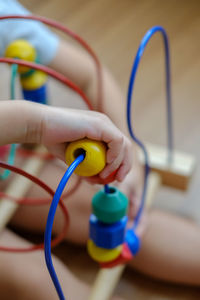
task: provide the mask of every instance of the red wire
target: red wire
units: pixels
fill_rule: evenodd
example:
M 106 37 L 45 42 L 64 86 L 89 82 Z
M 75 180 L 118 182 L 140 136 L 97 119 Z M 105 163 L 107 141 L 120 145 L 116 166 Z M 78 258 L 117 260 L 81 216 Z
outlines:
M 90 110 L 93 110 L 93 108 L 89 100 L 82 90 L 65 76 L 62 74 L 46 66 L 45 66 L 31 62 L 25 61 L 19 59 L 7 58 L 0 58 L 0 63 L 17 64 L 22 66 L 26 66 L 30 68 L 42 71 L 61 82 L 65 85 L 69 87 L 81 96 L 84 101 Z
M 46 73 L 52 77 L 60 81 L 71 88 L 79 94 L 87 105 L 89 109 L 93 109 L 91 104 L 87 97 L 86 96 L 78 86 L 77 86 L 66 77 L 50 68 L 45 66 L 29 62 L 18 60 L 20 59 L 4 58 L 0 58 L 0 63 L 8 63 L 21 65 L 31 67 L 29 68 L 40 70 Z M 35 177 L 25 172 L 21 169 L 19 169 L 13 166 L 11 166 L 2 162 L 0 162 L 0 167 L 6 168 L 17 173 L 22 175 L 28 178 L 39 185 L 45 189 L 49 187 L 47 185 L 43 185 L 44 183 Z M 66 235 L 67 230 L 69 221 L 68 213 L 62 201 L 60 202 L 59 202 L 63 212 L 68 219 L 67 219 L 64 227 L 62 232 L 61 233 L 57 238 L 52 241 L 52 246 L 54 246 L 61 242 L 62 240 Z M 44 245 L 45 244 L 39 244 L 41 245 L 32 246 L 28 248 L 20 248 L 22 249 L 5 247 L 1 246 L 0 251 L 15 252 L 28 252 L 36 250 L 43 249 Z M 49 199 L 42 199 L 43 203 L 46 204 Z M 73 191 L 76 189 L 79 184 L 78 184 L 74 187 Z M 68 194 L 68 197 L 72 192 L 71 190 Z M 54 195 L 54 191 L 53 194 L 51 192 L 52 197 Z M 36 201 L 39 205 L 38 199 L 35 199 L 38 201 Z M 6 196 L 7 199 L 10 196 Z M 26 204 L 26 201 L 23 203 Z
M 5 193 L 0 191 L 0 198 L 5 198 L 11 201 L 17 202 L 20 205 L 28 205 L 33 206 L 42 205 L 46 205 L 50 203 L 52 199 L 53 198 L 31 198 L 27 197 L 21 198 L 17 198 L 13 196 L 11 196 Z M 72 194 L 73 194 L 76 189 L 78 188 L 81 183 L 81 178 L 79 177 L 77 181 L 74 185 L 72 189 L 69 191 L 68 191 L 62 195 L 62 199 L 64 199 L 68 197 Z
M 97 81 L 98 89 L 97 87 L 98 95 L 98 100 L 97 98 L 98 104 L 98 110 L 102 112 L 102 105 L 103 91 L 102 76 L 102 72 L 101 65 L 96 55 L 90 46 L 78 35 L 72 31 L 68 28 L 57 22 L 53 20 L 51 20 L 42 16 L 26 15 L 28 16 L 22 15 L 8 15 L 6 16 L 0 16 L 0 20 L 13 19 L 19 19 L 34 20 L 39 21 L 50 26 L 55 28 L 70 36 L 74 39 L 91 55 L 94 60 L 96 66 L 97 74 Z
M 40 205 L 45 205 L 50 203 L 52 199 L 53 198 L 44 198 L 46 197 L 38 198 L 31 198 L 27 197 L 17 198 L 13 196 L 8 195 L 5 193 L 0 191 L 0 198 L 2 198 L 2 197 L 12 201 L 16 202 L 21 205 L 29 205 L 33 206 Z M 20 147 L 18 147 L 17 150 L 17 154 L 22 156 L 25 157 L 31 157 L 35 156 L 41 159 L 47 160 L 51 160 L 56 158 L 51 154 L 49 153 L 40 153 L 36 152 L 32 149 L 28 149 Z M 81 178 L 79 177 L 78 177 L 76 182 L 70 191 L 63 193 L 62 198 L 63 199 L 67 198 L 68 197 L 74 193 L 74 192 L 79 186 L 81 182 Z
M 54 196 L 54 190 L 50 188 L 47 184 L 38 178 L 30 174 L 23 170 L 0 161 L 0 167 L 5 168 L 25 177 L 29 179 L 42 188 L 48 193 L 52 196 Z M 65 218 L 65 221 L 62 232 L 53 240 L 52 241 L 52 246 L 56 246 L 59 243 L 65 238 L 69 225 L 69 215 L 67 209 L 64 204 L 62 200 L 63 199 L 60 199 L 59 204 L 61 208 Z M 36 250 L 43 249 L 44 248 L 44 244 L 41 244 L 37 245 L 31 246 L 27 248 L 17 248 L 0 246 L 0 251 L 17 252 L 28 252 Z
M 96 66 L 97 73 L 98 95 L 98 109 L 102 111 L 102 75 L 101 66 L 99 61 L 97 57 L 89 45 L 80 37 L 69 29 L 55 21 L 43 17 L 35 16 L 8 15 L 6 16 L 1 16 L 0 20 L 11 19 L 27 19 L 40 21 L 44 23 L 60 30 L 66 34 L 72 37 L 82 45 L 93 58 L 95 62 Z M 8 58 L 0 58 L 0 62 L 3 63 L 16 64 L 29 67 L 33 69 L 41 70 L 64 84 L 69 87 L 81 96 L 84 101 L 89 109 L 93 110 L 91 103 L 81 89 L 62 74 L 48 67 L 34 63 L 29 62 L 16 59 Z M 38 178 L 16 167 L 0 162 L 0 167 L 6 168 L 12 171 L 28 178 L 48 192 L 52 196 L 54 195 L 54 191 Z M 65 224 L 62 231 L 59 236 L 52 241 L 52 246 L 57 245 L 66 235 L 67 230 L 69 223 L 69 217 L 68 212 L 61 199 L 59 203 L 63 212 L 65 216 Z M 33 205 L 40 205 L 49 203 L 50 199 L 45 198 L 41 199 L 22 198 L 18 200 L 20 204 Z M 40 245 L 32 246 L 26 249 L 20 248 L 22 249 L 4 247 L 0 247 L 0 250 L 4 251 L 17 252 L 26 252 L 41 249 L 45 246 L 42 244 Z M 78 181 L 75 185 L 70 192 L 65 193 L 63 196 L 66 197 L 72 194 L 79 185 L 82 180 L 78 180 Z M 10 199 L 11 200 L 16 200 L 15 198 L 5 194 L 1 193 L 2 196 Z M 23 155 L 26 155 L 24 151 Z
M 71 88 L 79 94 L 87 105 L 89 109 L 93 109 L 91 104 L 90 102 L 84 93 L 80 90 L 78 86 L 77 86 L 66 77 L 63 75 L 59 73 L 48 67 L 33 63 L 24 61 L 18 59 L 6 58 L 0 58 L 0 63 L 12 63 L 24 66 L 27 66 L 31 68 L 40 70 L 47 73 L 47 74 L 60 81 Z M 39 203 L 39 200 L 43 200 L 42 201 L 43 204 L 47 204 L 49 201 L 49 199 L 36 199 L 22 198 L 23 199 L 19 199 L 20 203 L 25 203 L 23 204 L 29 203 L 33 205 L 33 203 Z M 65 197 L 71 195 L 73 191 L 77 188 L 79 184 L 78 184 L 74 186 L 73 190 L 66 194 Z M 12 199 L 7 194 L 7 196 L 4 194 L 6 198 Z
M 41 153 L 37 152 L 32 149 L 28 149 L 20 147 L 18 148 L 17 149 L 17 154 L 23 157 L 37 157 L 44 160 L 51 160 L 55 159 L 55 156 L 50 153 L 46 152 L 48 153 Z

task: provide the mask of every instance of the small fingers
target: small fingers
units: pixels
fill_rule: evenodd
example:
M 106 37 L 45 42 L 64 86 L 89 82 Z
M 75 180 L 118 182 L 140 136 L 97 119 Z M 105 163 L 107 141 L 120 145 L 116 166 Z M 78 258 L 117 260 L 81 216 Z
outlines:
M 117 174 L 116 175 L 116 180 L 120 182 L 123 181 L 126 176 L 130 171 L 132 166 L 132 154 L 131 147 L 127 146 L 126 145 L 124 152 L 123 160 L 119 169 L 118 170 Z
M 122 135 L 117 141 L 117 139 L 112 142 L 108 145 L 109 149 L 107 152 L 107 165 L 104 169 L 100 174 L 100 178 L 104 179 L 106 178 L 112 173 L 117 170 L 114 180 L 122 181 L 131 169 L 132 161 L 131 148 L 129 140 L 124 136 Z

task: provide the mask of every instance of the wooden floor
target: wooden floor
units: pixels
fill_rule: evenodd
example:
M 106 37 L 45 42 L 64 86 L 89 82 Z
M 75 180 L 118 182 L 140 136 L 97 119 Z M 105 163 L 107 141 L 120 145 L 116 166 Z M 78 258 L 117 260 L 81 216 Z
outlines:
M 197 169 L 189 190 L 186 194 L 163 188 L 156 198 L 156 205 L 183 214 L 193 217 L 196 221 L 200 223 L 200 203 L 199 199 L 200 187 L 200 50 L 200 2 L 193 0 L 162 1 L 156 0 L 126 0 L 122 1 L 116 0 L 75 0 L 71 1 L 61 0 L 23 0 L 22 3 L 34 13 L 55 19 L 68 26 L 83 37 L 94 49 L 102 60 L 113 73 L 122 89 L 125 98 L 131 65 L 139 43 L 146 30 L 156 24 L 163 25 L 169 34 L 171 50 L 173 107 L 175 143 L 177 149 L 194 154 L 198 161 Z M 134 110 L 133 117 L 137 133 L 143 140 L 165 145 L 166 140 L 165 119 L 165 102 L 163 49 L 160 36 L 155 36 L 146 50 L 138 75 L 134 92 Z M 180 287 L 156 282 L 128 270 L 124 275 L 117 289 L 118 294 L 129 300 L 140 299 L 158 300 L 163 299 L 200 299 L 198 289 Z M 91 283 L 96 269 L 83 250 L 73 246 L 65 245 L 55 251 L 78 276 Z

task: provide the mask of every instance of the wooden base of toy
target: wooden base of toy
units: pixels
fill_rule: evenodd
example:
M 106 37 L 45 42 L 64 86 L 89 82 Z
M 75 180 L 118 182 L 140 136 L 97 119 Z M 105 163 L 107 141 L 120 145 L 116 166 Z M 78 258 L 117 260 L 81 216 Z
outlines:
M 120 265 L 113 268 L 105 269 L 101 269 L 98 273 L 89 298 L 88 300 L 108 300 L 110 299 L 117 284 L 125 268 L 125 265 Z
M 167 185 L 178 189 L 185 190 L 188 188 L 189 182 L 195 168 L 195 160 L 193 156 L 175 151 L 172 158 L 170 162 L 168 160 L 168 154 L 167 149 L 157 146 L 149 144 L 145 144 L 149 155 L 149 163 L 151 168 L 151 172 L 149 176 L 146 203 L 147 208 L 151 206 L 154 196 L 156 192 L 161 184 Z M 94 284 L 90 295 L 89 300 L 109 300 L 126 265 L 122 265 L 116 267 L 112 269 L 101 269 L 98 274 Z M 140 158 L 142 163 L 144 162 L 144 158 L 142 153 L 140 153 Z
M 170 163 L 168 160 L 168 153 L 167 149 L 159 146 L 147 143 L 145 145 L 147 149 L 149 156 L 149 163 L 151 167 L 151 170 L 156 172 L 160 174 L 162 180 L 162 184 L 182 190 L 187 190 L 190 180 L 195 169 L 195 160 L 193 156 L 182 152 L 174 151 L 172 158 Z M 143 156 L 140 152 L 140 159 L 143 164 Z
M 32 182 L 26 178 L 18 175 L 15 175 L 12 181 L 8 187 L 6 191 L 6 194 L 18 198 L 24 197 L 24 196 L 28 191 L 30 187 L 32 184 Z M 7 199 L 2 198 L 0 201 L 0 231 L 5 227 L 16 211 L 19 205 L 15 202 Z M 34 156 L 25 161 L 23 168 L 23 170 L 36 176 L 38 175 L 41 169 L 44 164 L 44 160 L 41 159 L 36 156 Z M 35 151 L 39 153 L 44 153 L 44 149 L 40 147 L 38 147 Z
M 190 156 L 175 153 L 174 159 L 171 164 L 168 164 L 167 159 L 167 154 L 166 150 L 152 146 L 148 146 L 148 151 L 150 154 L 150 167 L 158 173 L 151 172 L 149 176 L 148 188 L 147 193 L 146 205 L 148 208 L 151 204 L 155 194 L 161 183 L 181 189 L 186 189 L 190 178 L 193 172 L 195 164 L 194 158 Z M 104 269 L 100 270 L 91 292 L 89 300 L 109 300 L 126 265 L 121 265 L 111 269 Z M 13 179 L 6 191 L 8 195 L 16 197 L 23 197 L 29 189 L 32 183 L 26 178 L 16 175 Z M 0 199 L 0 231 L 4 228 L 12 217 L 18 207 L 17 203 L 4 199 Z M 36 157 L 29 158 L 25 163 L 23 169 L 28 172 L 34 175 L 38 175 L 45 161 L 35 156 Z M 45 151 L 39 147 L 35 150 L 40 153 Z
M 93 286 L 92 289 L 90 296 L 88 300 L 109 300 L 111 297 L 120 277 L 124 270 L 126 265 L 120 265 L 113 268 L 107 269 L 102 269 L 99 271 Z M 146 208 L 150 207 L 153 201 L 155 194 L 159 188 L 161 184 L 161 178 L 157 173 L 151 172 L 149 175 L 148 181 L 148 185 L 146 203 Z

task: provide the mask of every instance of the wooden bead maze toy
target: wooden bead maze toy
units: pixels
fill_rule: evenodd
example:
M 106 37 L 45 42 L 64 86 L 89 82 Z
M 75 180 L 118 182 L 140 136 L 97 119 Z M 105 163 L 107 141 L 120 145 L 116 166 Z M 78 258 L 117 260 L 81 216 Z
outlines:
M 170 73 L 168 38 L 165 30 L 159 26 L 155 26 L 148 31 L 142 40 L 135 58 L 130 78 L 127 103 L 127 119 L 130 135 L 133 140 L 141 148 L 140 159 L 144 166 L 144 188 L 140 207 L 132 228 L 127 229 L 127 218 L 128 199 L 116 188 L 108 185 L 112 178 L 104 182 L 104 189 L 100 190 L 92 199 L 92 214 L 89 221 L 90 225 L 90 235 L 87 246 L 90 256 L 100 264 L 100 270 L 93 286 L 89 300 L 109 300 L 127 263 L 136 255 L 141 246 L 141 242 L 135 231 L 143 211 L 151 206 L 155 194 L 159 187 L 164 184 L 177 189 L 186 190 L 195 167 L 195 161 L 192 156 L 174 151 L 171 109 Z M 166 77 L 168 145 L 165 149 L 154 145 L 144 145 L 134 134 L 131 123 L 131 105 L 134 82 L 138 67 L 145 48 L 151 37 L 157 32 L 161 33 L 164 42 L 166 58 Z M 65 173 L 55 193 L 43 183 L 36 178 L 45 162 L 42 156 L 47 152 L 40 146 L 35 147 L 33 156 L 28 157 L 24 162 L 23 171 L 5 163 L 0 163 L 0 166 L 23 175 L 24 177 L 15 175 L 5 192 L 0 201 L 0 230 L 4 228 L 12 217 L 20 203 L 10 200 L 14 198 L 22 198 L 30 188 L 32 182 L 25 177 L 33 180 L 48 191 L 50 195 L 54 197 L 52 203 L 56 202 L 56 207 L 60 202 L 66 217 L 67 213 L 62 201 L 59 202 L 63 189 L 70 176 L 74 171 L 81 176 L 92 176 L 99 173 L 104 167 L 106 162 L 106 146 L 102 143 L 85 139 L 70 144 L 66 151 L 66 158 L 67 164 L 72 166 L 70 170 Z M 19 40 L 10 44 L 6 50 L 5 57 L 0 58 L 0 62 L 10 64 L 16 67 L 19 75 L 24 99 L 40 103 L 47 104 L 48 100 L 46 94 L 47 84 L 46 86 L 47 74 L 55 78 L 78 93 L 86 103 L 89 109 L 93 109 L 86 95 L 72 82 L 64 76 L 47 67 L 38 64 L 38 58 L 35 50 L 27 41 Z M 28 19 L 40 21 L 56 28 L 71 36 L 83 46 L 93 58 L 96 66 L 98 83 L 98 96 L 99 110 L 102 110 L 102 79 L 100 63 L 93 51 L 80 37 L 65 27 L 55 22 L 42 17 L 32 16 L 20 16 L 16 15 L 0 17 L 0 21 L 4 19 Z M 48 216 L 47 225 L 45 233 L 45 257 L 51 261 L 48 268 L 58 294 L 59 299 L 65 299 L 59 284 L 55 283 L 55 277 L 51 273 L 53 269 L 51 258 L 51 234 L 53 223 L 53 218 Z M 59 241 L 65 236 L 66 230 L 64 225 L 63 233 Z M 55 207 L 52 214 L 55 215 L 56 209 Z M 4 250 L 1 246 L 0 250 Z

